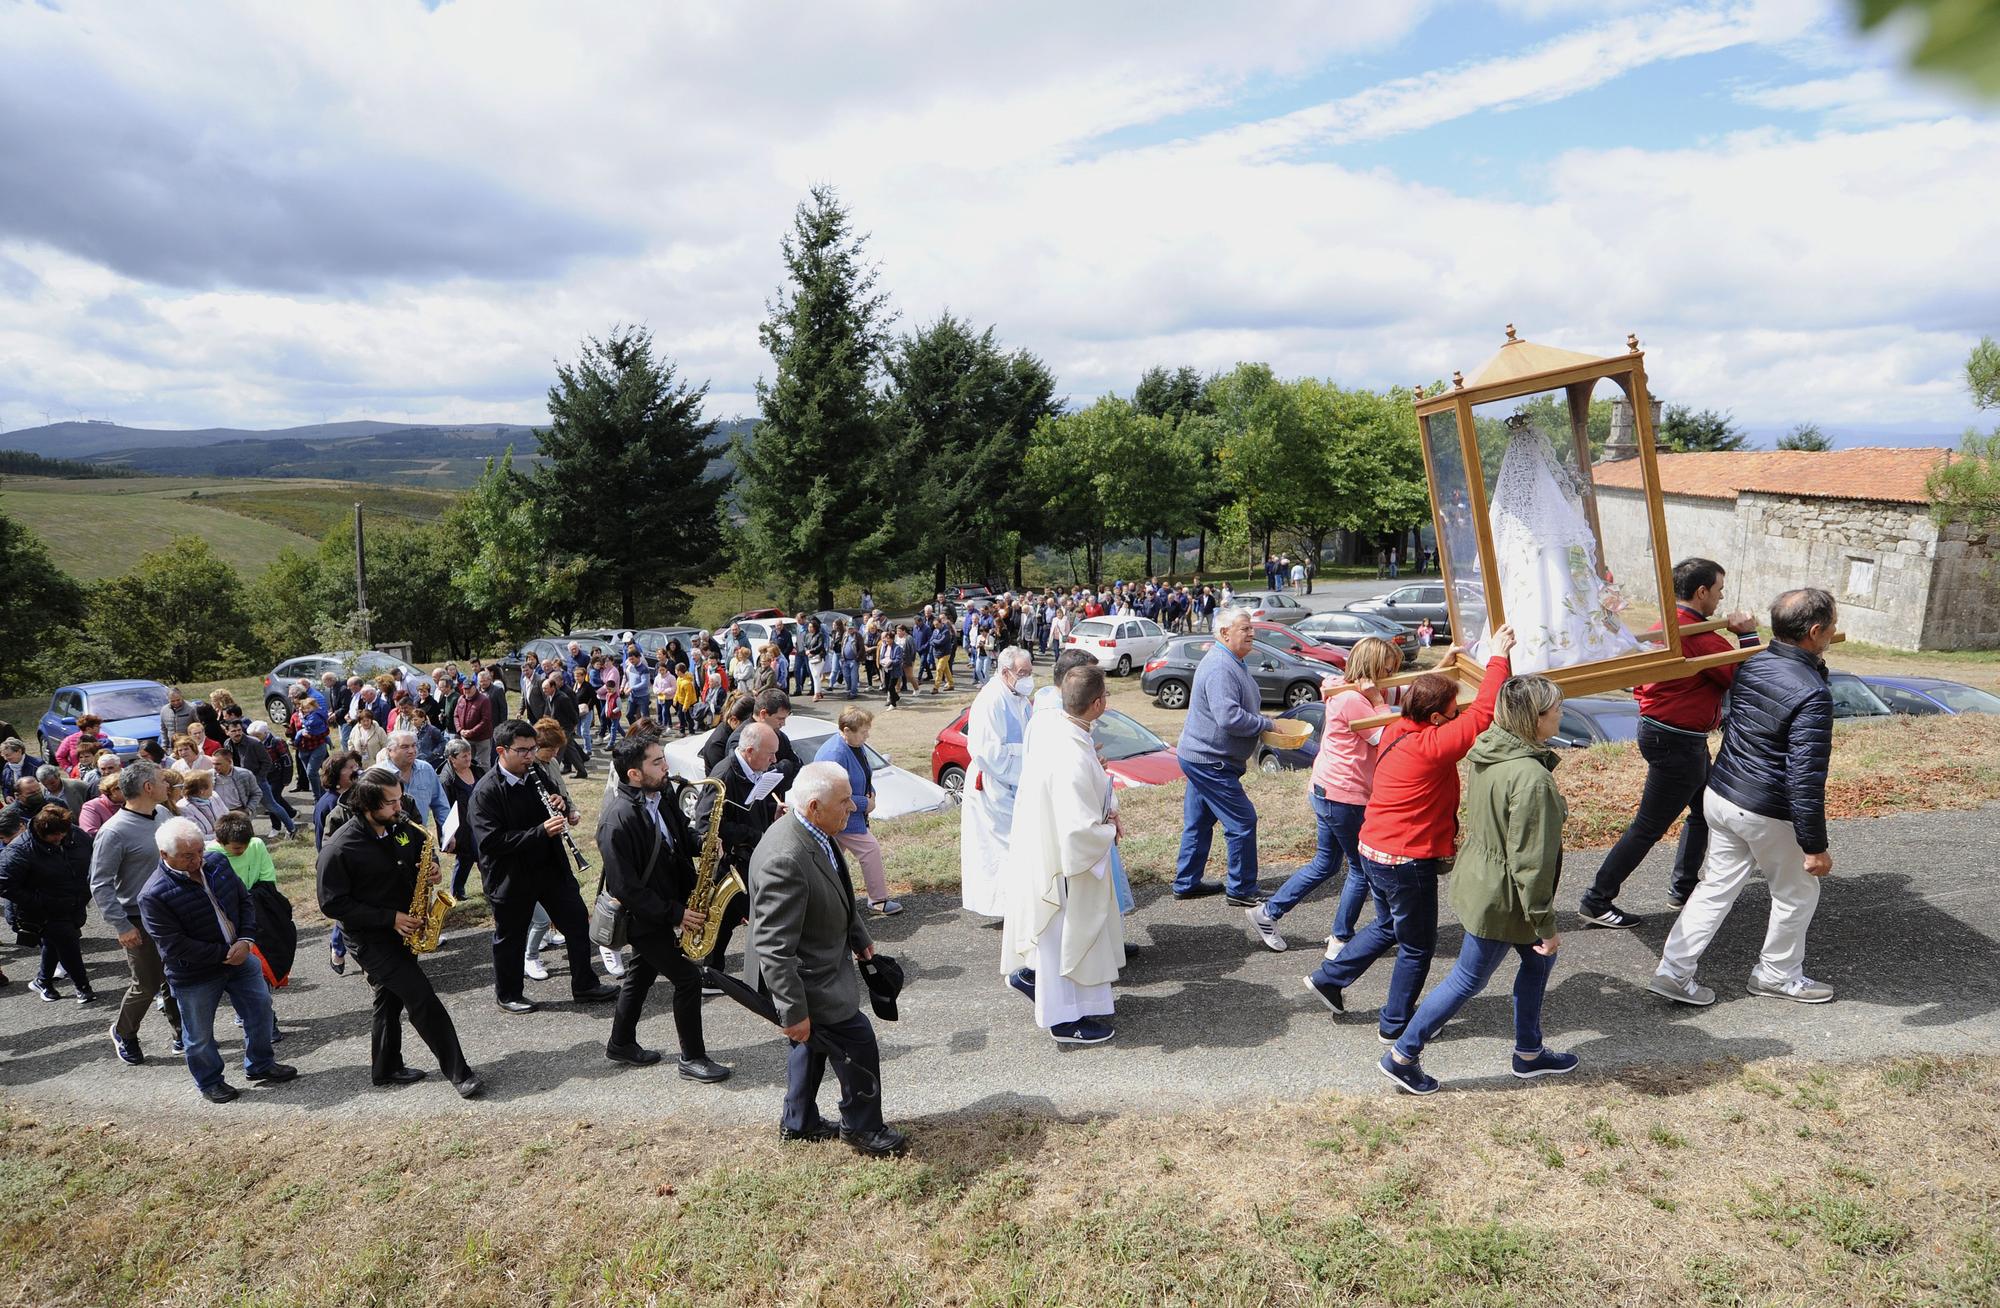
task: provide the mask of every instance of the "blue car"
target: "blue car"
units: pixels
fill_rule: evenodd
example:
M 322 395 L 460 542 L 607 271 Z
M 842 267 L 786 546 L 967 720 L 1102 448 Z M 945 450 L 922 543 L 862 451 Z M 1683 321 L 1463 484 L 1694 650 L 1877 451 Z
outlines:
M 1894 713 L 1918 716 L 1972 713 L 2000 713 L 2000 697 L 1985 690 L 1957 682 L 1929 677 L 1894 677 L 1869 675 L 1860 678 Z
M 65 686 L 55 691 L 37 729 L 43 757 L 53 762 L 57 748 L 65 737 L 75 732 L 77 719 L 88 712 L 102 719 L 101 733 L 111 738 L 113 751 L 127 762 L 137 755 L 141 742 L 161 736 L 159 711 L 170 695 L 167 687 L 157 682 L 144 680 L 111 680 Z

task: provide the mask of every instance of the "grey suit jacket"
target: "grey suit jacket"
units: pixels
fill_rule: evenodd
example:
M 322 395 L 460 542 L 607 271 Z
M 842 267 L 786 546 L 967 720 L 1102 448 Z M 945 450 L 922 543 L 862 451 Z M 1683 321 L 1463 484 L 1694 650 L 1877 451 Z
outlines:
M 750 865 L 747 971 L 761 980 L 776 1007 L 781 1024 L 790 1025 L 808 1017 L 819 1022 L 841 1021 L 859 1012 L 861 987 L 853 955 L 873 942 L 855 907 L 854 896 L 838 845 L 831 864 L 799 819 L 789 814 L 773 823 L 758 844 Z

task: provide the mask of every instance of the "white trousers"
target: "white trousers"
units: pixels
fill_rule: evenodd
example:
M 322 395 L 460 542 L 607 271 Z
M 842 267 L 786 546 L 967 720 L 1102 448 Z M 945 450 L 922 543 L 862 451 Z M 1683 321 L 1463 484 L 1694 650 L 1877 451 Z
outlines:
M 1045 1029 L 1091 1017 L 1110 1017 L 1115 1010 L 1110 984 L 1081 985 L 1061 975 L 1063 933 L 1066 926 L 1066 911 L 1059 911 L 1037 942 L 1035 1017 L 1037 1025 Z
M 1709 826 L 1709 843 L 1699 882 L 1668 936 L 1658 971 L 1681 982 L 1693 978 L 1699 962 L 1742 890 L 1753 875 L 1761 873 L 1770 886 L 1771 908 L 1764 944 L 1754 975 L 1767 984 L 1780 985 L 1802 977 L 1807 932 L 1820 896 L 1820 880 L 1804 871 L 1804 856 L 1789 821 L 1761 816 L 1725 799 L 1710 788 L 1704 795 L 1704 813 Z

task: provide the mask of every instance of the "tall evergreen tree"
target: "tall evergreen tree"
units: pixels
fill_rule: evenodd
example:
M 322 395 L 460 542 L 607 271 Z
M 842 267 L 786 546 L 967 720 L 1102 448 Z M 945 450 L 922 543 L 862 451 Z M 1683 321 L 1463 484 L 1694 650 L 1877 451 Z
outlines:
M 1041 361 L 1025 351 L 1003 354 L 990 327 L 976 336 L 969 324 L 946 313 L 931 324 L 899 339 L 886 360 L 888 387 L 882 411 L 883 428 L 892 450 L 890 463 L 905 476 L 904 540 L 900 552 L 911 566 L 931 566 L 935 588 L 944 588 L 951 567 L 971 567 L 982 580 L 992 579 L 996 560 L 1016 561 L 1023 541 L 1037 533 L 1043 501 L 1029 490 L 1021 473 L 1031 431 L 1041 419 L 1059 412 L 1052 375 Z
M 904 471 L 887 458 L 873 383 L 882 364 L 891 315 L 885 295 L 876 293 L 877 269 L 864 259 L 865 238 L 854 233 L 847 213 L 830 187 L 820 186 L 796 209 L 792 231 L 780 243 L 789 278 L 771 300 L 759 337 L 777 367 L 774 381 L 757 383 L 761 421 L 750 438 L 735 441 L 746 542 L 755 563 L 781 579 L 812 579 L 816 608 L 831 608 L 836 584 L 850 578 L 870 579 L 892 560 L 901 527 Z
M 561 368 L 547 398 L 552 425 L 540 436 L 543 461 L 533 477 L 539 506 L 548 514 L 550 543 L 580 562 L 587 587 L 600 585 L 618 600 L 623 626 L 638 626 L 641 600 L 662 619 L 683 614 L 691 597 L 687 588 L 710 580 L 721 562 L 720 506 L 729 478 L 707 475 L 716 424 L 701 413 L 708 387 L 677 381 L 672 363 L 655 354 L 649 331 L 630 326 L 584 342 L 578 360 Z

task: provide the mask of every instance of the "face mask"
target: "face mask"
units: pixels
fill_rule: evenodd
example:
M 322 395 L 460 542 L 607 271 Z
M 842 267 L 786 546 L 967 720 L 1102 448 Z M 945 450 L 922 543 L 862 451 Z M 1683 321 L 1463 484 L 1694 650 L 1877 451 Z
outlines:
M 1031 697 L 1035 689 L 1035 677 L 1031 674 L 1022 677 L 1015 682 L 1014 693 L 1022 697 Z

